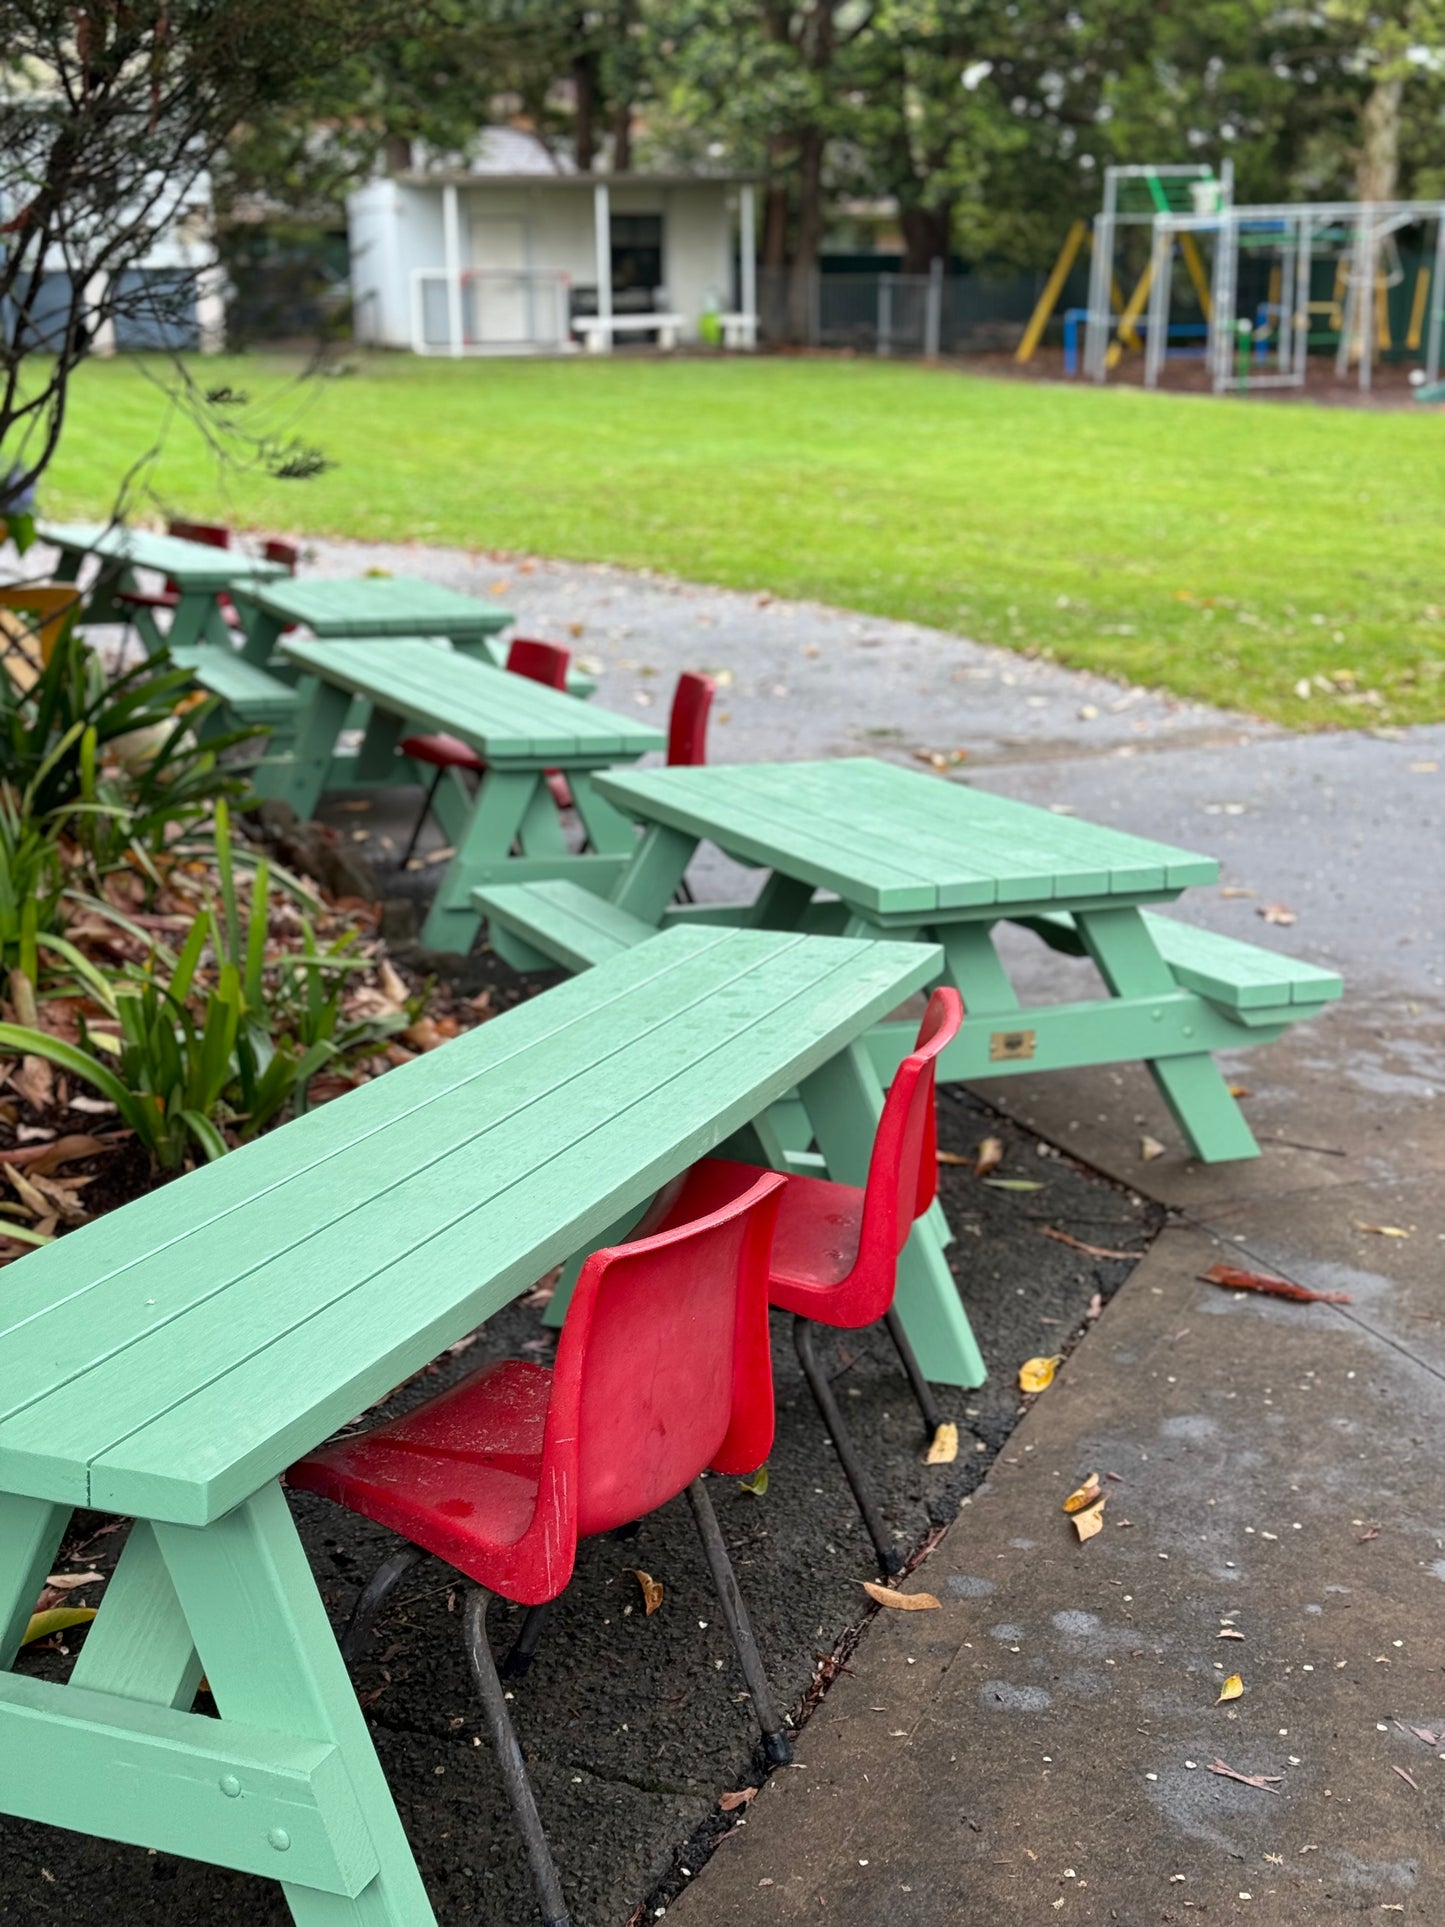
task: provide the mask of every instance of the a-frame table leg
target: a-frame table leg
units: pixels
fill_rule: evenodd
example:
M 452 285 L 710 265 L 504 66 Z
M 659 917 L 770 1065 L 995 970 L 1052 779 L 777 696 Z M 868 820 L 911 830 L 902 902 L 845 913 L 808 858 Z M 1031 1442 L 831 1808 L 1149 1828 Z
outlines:
M 274 1481 L 224 1518 L 203 1529 L 157 1524 L 155 1537 L 222 1718 L 304 1739 L 334 1744 L 341 1754 L 380 1870 L 354 1898 L 285 1881 L 285 1834 L 272 1838 L 277 1868 L 297 1927 L 436 1927 L 434 1915 L 280 1486 Z
M 1160 953 L 1140 910 L 1132 906 L 1075 913 L 1080 937 L 1113 995 L 1140 1004 L 1138 1056 L 1145 1062 L 1182 1133 L 1197 1156 L 1206 1162 L 1259 1157 L 1259 1148 L 1219 1068 L 1207 1052 L 1157 1059 L 1149 1057 L 1149 1023 L 1144 1000 L 1175 992 L 1178 987 L 1171 969 Z
M 0 1671 L 12 1666 L 37 1600 L 54 1563 L 71 1512 L 69 1507 L 21 1496 L 0 1494 Z

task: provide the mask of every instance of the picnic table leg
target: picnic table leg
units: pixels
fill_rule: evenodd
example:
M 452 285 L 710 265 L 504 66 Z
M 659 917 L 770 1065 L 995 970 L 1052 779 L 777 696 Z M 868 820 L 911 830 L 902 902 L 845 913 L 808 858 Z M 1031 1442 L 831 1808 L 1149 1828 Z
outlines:
M 592 771 L 567 771 L 567 778 L 577 813 L 593 850 L 604 855 L 631 855 L 638 841 L 637 825 L 631 819 L 600 795 L 594 787 Z
M 660 824 L 653 824 L 646 829 L 631 860 L 611 892 L 611 901 L 647 922 L 658 924 L 674 896 L 700 840 L 697 836 Z
M 97 1619 L 90 1626 L 71 1673 L 70 1684 L 184 1710 L 191 1708 L 201 1677 L 201 1666 L 191 1634 L 149 1522 L 135 1521 L 115 1571 L 106 1588 Z
M 72 1510 L 68 1507 L 17 1495 L 0 1494 L 0 1671 L 11 1668 L 37 1600 L 53 1567 Z
M 1147 1011 L 1140 1009 L 1138 1056 L 1145 1062 L 1175 1120 L 1195 1154 L 1204 1162 L 1259 1157 L 1259 1148 L 1219 1068 L 1207 1052 L 1160 1059 L 1150 1059 Z M 1158 950 L 1141 911 L 1133 906 L 1076 913 L 1075 920 L 1082 941 L 1111 991 L 1119 998 L 1142 1000 L 1175 992 L 1178 987 L 1172 971 Z
M 342 1757 L 379 1870 L 354 1899 L 285 1881 L 285 1835 L 273 1840 L 277 1872 L 297 1927 L 435 1927 L 435 1918 L 279 1483 L 273 1482 L 222 1519 L 202 1529 L 157 1524 L 156 1540 L 205 1668 L 207 1681 L 223 1718 L 297 1738 L 334 1744 Z
M 896 1307 L 925 1376 L 935 1382 L 971 1387 L 983 1384 L 987 1370 L 966 1315 L 931 1213 L 916 1222 L 899 1259 Z M 800 1087 L 829 1175 L 837 1181 L 857 1186 L 865 1184 L 884 1093 L 864 1040 L 857 1040 L 810 1076 Z
M 456 841 L 455 852 L 444 873 L 421 936 L 427 947 L 465 954 L 470 948 L 483 919 L 469 898 L 482 870 L 506 860 L 538 789 L 544 787 L 540 771 L 507 771 L 490 768 L 484 775 L 465 828 Z
M 229 643 L 229 633 L 215 596 L 212 592 L 192 592 L 182 593 L 172 616 L 171 624 L 164 646 L 173 654 L 183 651 L 193 651 L 203 644 Z
M 284 625 L 281 619 L 257 607 L 243 607 L 244 640 L 241 652 L 245 660 L 263 668 L 267 667 Z
M 301 712 L 290 751 L 262 762 L 256 771 L 255 786 L 259 795 L 286 800 L 303 820 L 311 816 L 325 788 L 337 738 L 344 727 L 351 700 L 348 692 L 313 679 L 310 697 Z

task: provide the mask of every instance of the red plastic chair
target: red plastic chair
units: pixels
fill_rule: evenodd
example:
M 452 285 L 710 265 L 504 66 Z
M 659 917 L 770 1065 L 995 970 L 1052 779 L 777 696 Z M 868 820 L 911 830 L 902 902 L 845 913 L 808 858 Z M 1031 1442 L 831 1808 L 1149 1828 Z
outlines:
M 167 521 L 167 534 L 178 538 L 221 549 L 230 549 L 232 531 L 227 526 L 198 523 L 172 518 Z M 168 578 L 160 591 L 121 591 L 114 596 L 115 603 L 131 609 L 165 610 L 173 613 L 179 602 L 179 591 L 175 582 Z M 227 621 L 236 627 L 239 620 L 229 599 L 223 596 L 220 600 Z
M 300 558 L 300 551 L 297 545 L 280 539 L 268 538 L 263 544 L 263 555 L 266 560 L 280 564 L 292 575 L 297 574 Z
M 877 1505 L 816 1346 L 815 1324 L 855 1330 L 882 1320 L 900 1357 L 931 1439 L 942 1420 L 893 1304 L 898 1259 L 914 1222 L 934 1202 L 937 1169 L 935 1087 L 936 1059 L 960 1029 L 964 1009 L 957 990 L 942 986 L 931 995 L 913 1050 L 899 1066 L 885 1100 L 863 1189 L 801 1175 L 790 1175 L 779 1212 L 769 1279 L 770 1304 L 794 1315 L 794 1339 L 799 1359 L 885 1573 L 897 1571 L 902 1561 L 885 1535 Z M 755 1179 L 756 1166 L 711 1158 L 693 1166 L 657 1221 L 664 1224 L 716 1210 Z
M 448 768 L 468 771 L 479 777 L 485 773 L 485 762 L 473 748 L 447 733 L 413 735 L 402 739 L 399 753 L 436 769 L 400 864 L 402 868 L 410 861 L 442 778 Z M 559 645 L 537 639 L 515 637 L 508 648 L 506 669 L 565 693 L 571 652 Z
M 623 1527 L 686 1492 L 772 1764 L 791 1758 L 702 1476 L 706 1468 L 737 1474 L 756 1469 L 770 1450 L 774 1424 L 767 1307 L 768 1254 L 785 1178 L 755 1171 L 721 1208 L 642 1240 L 591 1255 L 582 1269 L 551 1368 L 516 1359 L 487 1366 L 398 1420 L 331 1444 L 292 1467 L 287 1480 L 403 1534 L 410 1543 L 381 1568 L 359 1598 L 341 1645 L 353 1659 L 383 1600 L 415 1561 L 430 1552 L 477 1583 L 463 1615 L 470 1661 L 548 1927 L 566 1927 L 567 1913 L 485 1629 L 493 1592 L 530 1608 L 506 1672 L 524 1672 L 540 1635 L 541 1615 L 571 1579 L 578 1539 Z

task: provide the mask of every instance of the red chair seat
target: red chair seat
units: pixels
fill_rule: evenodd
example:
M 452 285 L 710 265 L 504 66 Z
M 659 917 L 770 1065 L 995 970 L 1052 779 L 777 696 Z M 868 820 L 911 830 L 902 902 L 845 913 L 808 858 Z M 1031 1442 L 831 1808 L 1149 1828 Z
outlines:
M 549 770 L 544 773 L 548 789 L 559 808 L 564 809 L 571 808 L 573 803 L 572 793 L 566 776 L 560 770 Z
M 536 1515 L 552 1372 L 529 1361 L 507 1360 L 479 1371 L 403 1418 L 359 1436 L 341 1440 L 304 1459 L 289 1475 L 290 1485 L 319 1493 L 421 1545 L 491 1591 L 503 1585 L 508 1552 L 523 1536 Z
M 118 591 L 113 598 L 118 603 L 130 607 L 175 610 L 179 604 L 179 593 L 172 590 L 163 589 L 158 591 Z
M 455 737 L 442 733 L 405 737 L 400 744 L 401 754 L 439 769 L 460 768 L 480 773 L 485 770 L 485 762 L 475 750 Z
M 842 1328 L 854 1328 L 861 1322 L 857 1314 L 856 1294 L 838 1291 L 853 1270 L 858 1257 L 866 1193 L 863 1189 L 792 1173 L 781 1196 L 770 1261 L 769 1300 L 773 1306 Z M 721 1159 L 705 1159 L 688 1170 L 677 1193 L 667 1199 L 661 1225 L 648 1220 L 648 1230 L 666 1228 L 719 1209 L 758 1180 L 758 1167 Z M 872 1317 L 881 1316 L 884 1305 Z

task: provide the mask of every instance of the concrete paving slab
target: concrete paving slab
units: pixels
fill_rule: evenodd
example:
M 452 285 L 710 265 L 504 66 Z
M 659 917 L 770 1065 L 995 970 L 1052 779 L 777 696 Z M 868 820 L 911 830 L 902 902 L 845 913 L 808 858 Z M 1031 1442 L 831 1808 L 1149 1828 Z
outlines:
M 988 1479 L 913 1582 L 941 1598 L 939 1613 L 880 1613 L 854 1666 L 804 1736 L 798 1771 L 777 1775 L 747 1814 L 747 1826 L 669 1913 L 689 1927 L 753 1920 L 980 1927 L 997 1922 L 1352 1921 L 1370 1918 L 1437 1919 L 1442 1752 L 1445 1702 L 1438 1455 L 1445 1446 L 1445 1406 L 1438 1377 L 1335 1308 L 1240 1301 L 1195 1279 L 1226 1247 L 1202 1228 L 1167 1231 L 1051 1389 L 1037 1400 Z M 1074 1482 L 1097 1469 L 1109 1491 L 1101 1534 L 1081 1546 L 1059 1506 Z M 1209 1771 L 1214 1762 L 1269 1779 L 1258 1789 Z M 1239 1672 L 1243 1697 L 1218 1705 L 1222 1681 Z

